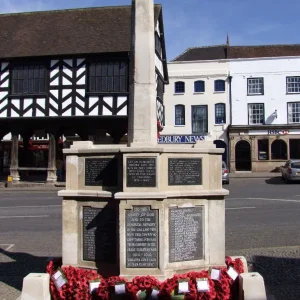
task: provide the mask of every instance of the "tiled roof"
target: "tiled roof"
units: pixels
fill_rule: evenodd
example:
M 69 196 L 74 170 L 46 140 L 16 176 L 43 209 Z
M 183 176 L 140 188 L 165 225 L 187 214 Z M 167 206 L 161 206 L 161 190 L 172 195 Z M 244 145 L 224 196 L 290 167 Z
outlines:
M 293 44 L 289 45 L 271 45 L 249 46 L 231 46 L 229 47 L 228 58 L 252 58 L 271 57 L 294 56 L 300 56 L 300 45 L 298 44 L 291 45 Z
M 28 57 L 29 56 L 46 56 L 70 54 L 104 53 L 115 52 L 125 52 L 130 51 L 131 17 L 131 6 L 112 6 L 108 7 L 103 7 L 79 9 L 62 10 L 38 12 L 6 14 L 0 15 L 0 58 Z M 155 21 L 158 20 L 161 10 L 161 5 L 155 5 Z
M 178 61 L 186 61 L 207 60 L 226 59 L 226 45 L 215 45 L 217 46 L 197 47 L 189 48 L 184 52 L 178 56 L 175 59 L 171 60 L 175 62 Z
M 229 59 L 248 58 L 278 57 L 287 56 L 300 56 L 300 44 L 293 44 L 289 45 L 270 45 L 248 46 L 234 46 L 222 45 L 203 47 L 188 48 L 187 50 L 178 56 L 172 61 L 186 61 L 209 60 Z

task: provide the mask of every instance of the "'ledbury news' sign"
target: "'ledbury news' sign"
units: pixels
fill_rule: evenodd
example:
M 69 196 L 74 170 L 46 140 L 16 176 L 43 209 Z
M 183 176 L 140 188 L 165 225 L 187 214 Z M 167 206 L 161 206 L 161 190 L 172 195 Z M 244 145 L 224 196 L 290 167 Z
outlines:
M 206 137 L 205 136 L 195 135 L 161 135 L 159 139 L 158 138 L 158 143 L 161 144 L 194 144 L 198 141 L 204 141 Z

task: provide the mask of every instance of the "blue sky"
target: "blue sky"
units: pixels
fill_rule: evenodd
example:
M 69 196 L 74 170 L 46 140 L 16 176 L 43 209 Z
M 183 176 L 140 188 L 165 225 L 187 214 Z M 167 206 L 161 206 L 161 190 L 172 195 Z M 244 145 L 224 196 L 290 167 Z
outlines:
M 287 0 L 283 1 L 275 0 L 162 0 L 154 2 L 163 4 L 164 22 L 167 47 L 167 56 L 169 61 L 189 47 L 202 46 L 225 43 L 227 32 L 229 33 L 230 41 L 231 45 L 277 44 L 300 43 L 300 36 L 298 32 L 300 24 L 299 14 L 300 8 L 300 1 L 294 0 Z M 1 0 L 0 13 L 47 10 L 71 8 L 116 5 L 127 5 L 131 3 L 131 0 Z

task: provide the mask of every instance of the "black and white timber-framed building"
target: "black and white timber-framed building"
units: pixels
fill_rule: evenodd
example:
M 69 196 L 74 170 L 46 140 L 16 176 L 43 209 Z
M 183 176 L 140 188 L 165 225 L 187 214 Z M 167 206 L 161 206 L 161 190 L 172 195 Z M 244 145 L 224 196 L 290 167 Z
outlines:
M 127 111 L 129 95 L 129 74 L 131 18 L 131 6 L 91 8 L 9 14 L 0 15 L 0 139 L 0 176 L 11 174 L 14 180 L 22 179 L 22 173 L 44 172 L 48 181 L 56 181 L 56 159 L 62 160 L 62 151 L 63 143 L 70 136 L 83 140 L 105 140 L 108 134 L 113 143 L 118 143 L 127 132 Z M 155 27 L 152 35 L 155 40 L 157 90 L 157 118 L 164 125 L 164 107 L 163 102 L 164 86 L 168 81 L 162 10 L 161 5 L 154 5 Z

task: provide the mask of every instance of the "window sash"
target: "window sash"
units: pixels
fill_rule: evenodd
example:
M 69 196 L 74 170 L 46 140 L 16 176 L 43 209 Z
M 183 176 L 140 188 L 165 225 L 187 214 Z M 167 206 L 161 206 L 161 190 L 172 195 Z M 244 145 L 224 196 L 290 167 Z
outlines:
M 195 81 L 194 84 L 194 92 L 197 93 L 205 92 L 205 85 L 204 81 Z
M 89 80 L 89 92 L 107 93 L 108 92 L 128 92 L 128 63 L 125 61 L 107 61 L 103 62 L 94 62 L 89 65 L 89 70 L 88 74 Z
M 226 122 L 226 117 L 225 104 L 221 103 L 220 104 L 216 104 L 215 107 L 215 124 L 225 124 Z
M 216 80 L 214 84 L 215 84 L 215 92 L 224 92 L 225 90 L 225 81 L 223 80 Z
M 300 123 L 300 102 L 295 102 L 291 103 L 288 103 L 288 122 L 291 123 Z
M 44 94 L 46 91 L 46 69 L 45 65 L 41 64 L 30 64 L 26 65 L 17 65 L 12 67 L 11 74 L 11 95 L 29 95 Z
M 262 95 L 264 93 L 264 89 L 263 78 L 248 78 L 248 95 Z
M 208 111 L 207 106 L 192 106 L 192 133 L 205 134 L 208 132 Z
M 185 106 L 183 105 L 176 105 L 175 108 L 175 125 L 185 125 Z
M 249 118 L 249 124 L 252 125 L 260 125 L 264 124 L 264 104 L 249 104 L 248 110 Z
M 183 82 L 175 82 L 175 93 L 185 93 L 185 83 Z
M 286 82 L 287 93 L 300 93 L 300 77 L 287 77 L 287 84 Z

